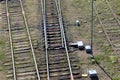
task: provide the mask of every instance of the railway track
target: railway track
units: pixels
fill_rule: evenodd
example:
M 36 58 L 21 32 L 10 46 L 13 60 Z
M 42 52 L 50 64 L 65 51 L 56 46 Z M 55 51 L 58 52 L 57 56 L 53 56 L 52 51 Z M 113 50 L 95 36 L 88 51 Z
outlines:
M 97 8 L 101 5 L 94 5 L 96 16 L 97 16 L 103 31 L 107 39 L 107 40 L 112 48 L 114 55 L 118 57 L 118 62 L 120 58 L 120 53 L 119 55 L 120 51 L 120 22 L 113 10 L 108 0 L 105 0 L 104 3 L 106 3 L 102 5 L 104 5 L 104 7 L 101 11 L 100 8 Z M 116 71 L 116 76 L 118 77 L 120 73 L 118 72 L 120 71 Z
M 79 80 L 81 76 L 80 77 L 80 72 L 79 68 L 80 69 L 76 62 L 79 62 L 75 59 L 77 58 L 71 54 L 68 53 L 67 45 L 66 41 L 66 37 L 65 37 L 62 18 L 60 6 L 60 1 L 58 0 L 43 0 L 42 3 L 43 19 L 43 25 L 45 41 L 45 50 L 46 56 L 45 54 L 46 59 L 47 71 L 47 80 Z
M 8 56 L 8 59 L 5 60 L 5 64 L 4 64 L 7 69 L 6 72 L 8 80 L 40 80 L 40 77 L 38 69 L 38 65 L 37 64 L 35 55 L 33 47 L 31 38 L 30 34 L 29 29 L 26 18 L 24 8 L 22 1 L 23 0 L 9 0 L 11 1 L 6 0 L 6 9 L 8 28 L 10 39 L 10 44 L 11 52 L 5 55 Z
M 45 41 L 45 54 L 39 51 L 34 51 L 32 44 L 31 38 L 28 25 L 26 20 L 24 8 L 21 0 L 15 0 L 17 1 L 12 0 L 9 2 L 6 0 L 6 7 L 7 17 L 9 30 L 11 49 L 11 53 L 6 54 L 8 55 L 11 60 L 12 61 L 6 60 L 5 66 L 7 66 L 7 78 L 10 80 L 27 80 L 25 79 L 31 80 L 29 79 L 36 80 L 60 80 L 80 80 L 81 76 L 80 67 L 79 67 L 77 62 L 78 62 L 75 55 L 68 52 L 67 46 L 66 39 L 64 32 L 62 17 L 61 13 L 60 4 L 59 0 L 49 0 L 51 1 L 45 0 L 41 0 L 42 4 L 43 18 L 43 25 Z M 36 56 L 35 58 L 35 53 L 41 53 Z M 12 52 L 12 56 L 11 58 L 11 54 Z M 12 63 L 9 62 L 13 61 L 12 62 Z M 106 79 L 110 80 L 107 78 L 106 78 Z M 37 56 L 37 60 L 36 58 Z
M 120 41 L 119 43 L 120 35 L 119 37 L 120 33 L 120 23 L 116 15 L 112 9 L 108 1 L 109 0 L 105 0 L 106 2 L 107 3 L 103 5 L 105 5 L 105 9 L 103 11 L 101 10 L 100 12 L 100 9 L 98 13 L 97 11 L 99 10 L 95 10 L 98 18 L 102 27 L 103 30 L 107 38 L 107 39 L 113 50 L 116 55 L 119 55 L 120 49 L 120 44 L 119 46 Z M 97 6 L 94 8 L 97 9 Z M 98 14 L 99 13 L 101 14 Z

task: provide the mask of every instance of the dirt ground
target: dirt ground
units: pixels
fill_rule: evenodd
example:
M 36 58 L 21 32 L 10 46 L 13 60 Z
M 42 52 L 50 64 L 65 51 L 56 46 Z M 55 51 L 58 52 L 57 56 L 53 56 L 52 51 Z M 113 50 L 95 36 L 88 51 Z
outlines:
M 43 40 L 42 32 L 41 27 L 42 29 L 41 24 L 42 19 L 41 12 L 42 14 L 41 9 L 41 4 L 40 0 L 26 0 L 24 4 L 25 5 L 24 9 L 25 8 L 26 15 L 28 23 L 30 30 L 31 36 L 33 40 L 32 41 L 34 46 L 35 44 L 35 47 L 39 47 L 37 46 L 42 47 L 42 42 L 43 44 L 42 40 Z M 40 45 L 37 45 L 38 44 Z
M 91 32 L 90 34 L 91 20 L 91 6 L 90 1 L 80 0 L 81 1 L 77 0 L 61 0 L 63 1 L 62 5 L 63 9 L 63 14 L 65 19 L 63 20 L 65 20 L 67 37 L 69 42 L 83 41 L 85 45 L 90 45 L 90 36 Z M 111 63 L 112 62 L 105 60 L 109 58 L 109 57 L 112 53 L 111 48 L 108 43 L 106 39 L 104 33 L 103 35 L 102 30 L 97 19 L 97 18 L 98 17 L 94 17 L 94 29 L 93 52 L 94 55 L 97 59 L 102 67 L 106 70 L 106 72 L 110 73 L 110 75 L 113 75 L 114 71 L 114 66 L 109 64 L 113 64 Z M 89 54 L 88 56 L 85 51 L 81 51 L 77 50 L 78 51 L 73 52 L 79 56 L 81 67 L 83 71 L 83 73 L 87 73 L 88 70 L 92 69 L 96 69 L 98 73 L 99 77 L 100 80 L 110 80 L 104 73 L 100 68 L 96 67 L 96 65 L 95 64 L 91 64 L 91 61 L 87 58 L 89 58 Z M 80 27 L 74 26 L 76 20 L 79 20 L 81 24 L 81 26 Z M 114 78 L 115 80 L 118 80 L 116 79 L 115 78 L 115 76 L 117 76 L 116 78 L 119 76 L 118 74 L 117 74 L 113 76 Z M 99 2 L 103 3 L 101 1 L 97 1 L 99 5 Z M 114 4 L 116 2 L 114 1 L 113 1 Z M 106 0 L 102 1 L 105 2 L 105 1 Z M 112 1 L 110 2 L 112 3 Z M 95 14 L 93 15 L 95 16 Z M 118 65 L 119 67 L 119 64 Z
M 69 42 L 83 41 L 85 45 L 90 45 L 90 30 L 91 22 L 90 24 L 91 16 L 91 10 L 90 1 L 84 0 L 61 0 L 62 6 L 62 11 L 64 19 L 66 32 L 67 36 L 68 43 Z M 42 41 L 42 37 L 39 36 L 42 34 L 39 34 L 38 26 L 40 26 L 40 4 L 38 0 L 26 0 L 24 4 L 25 6 L 26 4 L 25 12 L 26 10 L 27 18 L 29 27 L 31 27 L 31 31 L 32 37 L 36 36 L 35 39 L 36 37 L 35 43 L 37 42 L 36 40 L 38 40 L 38 42 Z M 94 35 L 93 54 L 96 55 L 104 55 L 106 50 L 107 49 L 111 54 L 109 46 L 104 35 L 101 31 L 103 31 L 102 30 L 99 24 L 97 25 L 93 25 L 95 26 L 94 31 L 95 34 Z M 91 64 L 91 61 L 87 58 L 89 58 L 89 56 L 85 51 L 81 51 L 78 50 L 74 51 L 74 54 L 78 56 L 80 61 L 78 64 L 80 64 L 82 72 L 85 73 L 87 73 L 88 70 L 93 69 L 97 70 L 100 80 L 109 80 L 100 68 L 96 67 L 96 65 L 95 64 Z M 0 80 L 5 80 L 4 72 L 2 71 L 0 71 Z M 79 20 L 81 24 L 80 28 L 74 25 L 76 20 Z M 1 19 L 1 16 L 0 19 L 0 30 L 2 25 L 3 26 Z M 106 62 L 104 62 L 100 61 L 100 62 L 103 67 L 105 63 L 106 65 Z M 98 23 L 96 16 L 95 18 L 95 23 Z M 116 13 L 118 13 L 119 9 L 116 10 Z M 2 35 L 4 34 L 3 31 L 0 35 Z M 114 0 L 113 3 L 116 3 L 114 2 L 118 0 Z M 0 12 L 1 10 L 1 4 L 0 6 Z M 5 31 L 5 35 L 7 34 Z M 117 6 L 112 6 L 115 7 Z M 101 57 L 100 59 L 102 59 Z
M 89 2 L 82 0 L 80 1 L 76 0 L 65 0 L 63 4 L 64 7 L 62 8 L 64 9 L 63 13 L 65 17 L 65 21 L 68 23 L 64 23 L 69 26 L 66 26 L 66 28 L 67 29 L 66 32 L 68 37 L 68 41 L 70 42 L 83 41 L 85 45 L 90 45 L 90 25 L 91 27 L 90 21 L 91 15 L 90 2 Z M 96 65 L 92 65 L 90 64 L 90 60 L 87 58 L 90 57 L 85 51 L 80 51 L 78 50 L 74 52 L 79 58 L 80 59 L 80 63 L 77 64 L 80 64 L 83 73 L 87 73 L 87 71 L 93 69 L 97 70 L 97 71 L 99 75 L 99 79 L 101 80 L 105 79 L 106 80 L 110 80 L 104 73 L 100 68 L 96 67 Z M 104 54 L 100 48 L 98 48 L 100 47 L 96 45 L 96 44 L 95 42 L 93 46 L 94 51 L 93 49 L 94 54 L 93 52 L 94 55 L 99 54 Z M 79 20 L 81 22 L 81 26 L 80 27 L 74 26 L 76 20 Z M 84 4 L 80 4 L 80 2 L 82 3 Z M 96 40 L 95 38 L 94 41 Z M 76 2 L 78 1 L 78 3 Z M 85 6 L 86 4 L 86 8 Z

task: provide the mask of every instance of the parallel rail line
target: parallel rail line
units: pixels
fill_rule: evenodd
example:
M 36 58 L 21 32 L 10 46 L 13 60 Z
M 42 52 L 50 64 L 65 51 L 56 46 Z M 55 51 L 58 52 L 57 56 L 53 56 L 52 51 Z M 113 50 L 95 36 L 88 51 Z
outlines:
M 65 33 L 63 26 L 63 25 L 60 0 L 49 0 L 51 1 L 45 0 L 41 0 L 42 11 L 43 17 L 43 24 L 45 43 L 45 49 L 46 63 L 42 62 L 42 64 L 46 64 L 47 68 L 48 69 L 44 69 L 42 73 L 42 70 L 41 73 L 42 75 L 44 71 L 47 75 L 47 76 L 44 75 L 43 77 L 47 78 L 47 80 L 80 80 L 81 76 L 79 70 L 78 64 L 74 56 L 72 58 L 68 52 L 66 40 Z M 40 69 L 38 69 L 38 65 L 36 61 L 35 53 L 33 47 L 31 38 L 28 25 L 26 18 L 24 9 L 23 5 L 22 0 L 19 0 L 8 2 L 8 0 L 6 0 L 6 9 L 8 26 L 9 30 L 10 42 L 11 49 L 12 63 L 12 71 L 8 72 L 8 78 L 11 79 L 14 77 L 13 79 L 16 80 L 22 79 L 24 80 L 28 79 L 41 80 L 41 79 L 40 72 L 39 74 Z M 118 50 L 116 50 L 115 44 L 112 42 L 117 38 L 113 39 L 114 35 L 118 38 L 119 40 L 120 38 L 120 37 L 115 34 L 114 34 L 116 29 L 111 32 L 111 30 L 106 31 L 107 28 L 105 27 L 97 11 L 96 9 L 96 13 L 97 15 L 103 30 L 107 38 L 115 53 L 118 54 Z M 109 2 L 106 0 L 107 3 L 115 19 L 115 22 L 117 22 L 117 24 L 120 28 L 120 23 L 111 7 L 110 6 Z M 112 37 L 111 38 L 111 34 L 113 33 Z M 22 62 L 24 60 L 27 62 Z M 29 55 L 32 53 L 32 56 Z M 32 59 L 32 60 L 30 59 L 31 57 Z M 10 64 L 5 64 L 8 65 Z M 13 76 L 12 74 L 13 72 Z
M 109 8 L 108 14 L 105 14 L 107 15 L 103 17 L 110 16 L 105 19 L 110 19 L 111 17 L 111 20 L 108 20 L 105 24 L 104 22 L 101 18 L 100 14 L 98 14 L 96 6 L 94 6 L 97 16 L 99 20 L 104 33 L 105 33 L 107 39 L 113 50 L 113 52 L 115 55 L 119 55 L 120 50 L 120 46 L 119 43 L 120 45 L 119 39 L 120 41 L 120 35 L 119 37 L 120 33 L 120 22 L 117 17 L 110 5 L 111 4 L 107 1 L 109 0 L 105 0 L 106 2 L 107 7 L 108 5 L 107 11 Z M 102 13 L 101 14 L 102 16 Z M 106 25 L 107 24 L 109 25 Z
M 104 3 L 105 7 L 104 5 L 105 9 L 105 12 L 103 9 L 103 12 L 98 12 L 101 11 L 97 9 L 100 9 L 96 7 L 99 5 L 94 5 L 96 15 L 99 21 L 103 31 L 107 39 L 107 40 L 109 43 L 113 51 L 114 55 L 116 55 L 119 59 L 120 55 L 119 57 L 120 53 L 119 55 L 120 51 L 120 22 L 113 10 L 108 0 L 105 0 L 105 5 Z M 111 80 L 113 80 L 111 76 L 107 73 L 105 72 L 108 76 L 108 78 L 109 76 Z M 116 71 L 116 76 L 118 74 L 119 77 L 119 72 L 117 73 Z
M 7 21 L 9 30 L 10 42 L 11 49 L 12 63 L 12 69 L 14 70 L 7 73 L 10 75 L 6 76 L 10 79 L 12 79 L 12 76 L 14 80 L 18 80 L 22 79 L 26 80 L 27 79 L 33 79 L 35 80 L 37 76 L 37 80 L 40 80 L 40 77 L 37 64 L 36 61 L 36 59 L 32 43 L 30 34 L 28 24 L 26 18 L 24 9 L 23 5 L 22 0 L 20 0 L 10 1 L 6 0 L 6 5 Z M 10 64 L 5 64 L 8 65 Z M 31 55 L 32 53 L 32 57 Z M 12 74 L 13 71 L 13 75 Z M 31 60 L 32 59 L 34 60 Z
M 75 62 L 76 60 L 74 59 L 70 60 L 71 57 L 70 56 L 68 52 L 67 46 L 66 39 L 64 32 L 63 24 L 60 5 L 60 1 L 58 0 L 49 0 L 51 1 L 45 0 L 41 0 L 42 4 L 43 21 L 45 42 L 45 49 L 46 57 L 47 73 L 47 80 L 69 80 L 80 79 L 79 67 L 74 64 L 71 64 L 71 62 Z M 76 75 L 73 74 L 77 73 L 76 74 Z

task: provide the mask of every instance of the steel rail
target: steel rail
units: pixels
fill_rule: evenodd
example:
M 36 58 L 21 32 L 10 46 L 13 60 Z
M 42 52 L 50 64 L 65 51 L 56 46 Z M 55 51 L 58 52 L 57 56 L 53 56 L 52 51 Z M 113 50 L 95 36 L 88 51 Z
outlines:
M 12 57 L 13 69 L 14 76 L 14 80 L 17 80 L 16 75 L 15 62 L 14 55 L 13 46 L 12 35 L 11 31 L 10 18 L 8 7 L 8 0 L 6 0 L 6 5 L 7 19 L 8 25 L 10 38 L 11 50 L 12 55 L 11 53 Z M 37 66 L 35 55 L 32 43 L 30 34 L 27 21 L 26 19 L 25 12 L 24 10 L 22 1 L 20 0 L 21 10 L 22 8 L 22 13 L 24 20 L 27 31 L 30 43 L 32 53 L 35 65 L 35 67 L 37 72 L 38 80 L 40 80 L 39 72 Z
M 120 28 L 120 22 L 117 17 L 112 8 L 108 0 L 106 0 L 106 2 L 113 15 L 116 21 Z
M 97 65 L 106 75 L 107 76 L 108 76 L 110 80 L 114 80 L 112 78 L 105 70 L 97 61 L 95 58 L 95 61 Z M 106 80 L 105 78 L 104 80 Z
M 104 32 L 107 39 L 107 40 L 112 48 L 113 52 L 116 56 L 118 56 L 117 53 L 118 53 L 115 47 L 114 46 L 114 45 L 110 39 L 110 38 L 105 29 L 101 19 L 99 15 L 95 6 L 94 4 L 95 12 L 101 25 L 103 32 Z M 115 20 L 119 27 L 120 27 L 120 23 L 116 15 L 111 7 L 111 6 L 108 1 L 109 0 L 106 0 L 106 2 L 112 14 L 115 19 Z M 111 80 L 113 80 L 111 76 L 105 71 L 104 70 L 98 63 L 96 60 L 97 65 L 105 72 L 110 79 Z
M 109 36 L 106 31 L 103 24 L 101 19 L 98 13 L 95 5 L 94 4 L 95 12 L 101 25 L 103 32 L 104 32 L 107 39 L 107 40 L 112 48 L 114 53 L 116 54 L 117 52 L 112 43 L 109 37 Z
M 50 76 L 49 67 L 48 54 L 48 44 L 47 39 L 46 26 L 46 10 L 45 12 L 46 8 L 46 0 L 44 0 L 43 5 L 43 17 L 44 29 L 45 43 L 45 47 L 46 57 L 47 71 L 47 79 L 50 80 Z M 69 57 L 67 46 L 66 40 L 64 32 L 62 20 L 61 11 L 60 12 L 61 8 L 60 10 L 60 4 L 58 4 L 58 0 L 56 3 L 58 12 L 59 20 L 60 25 L 61 29 L 61 34 L 62 32 L 61 37 L 63 37 L 63 40 L 65 45 L 66 55 L 67 53 L 67 58 L 69 66 L 71 76 L 71 80 L 75 80 L 73 78 L 72 70 Z
M 38 80 L 40 80 L 40 77 L 37 63 L 34 50 L 33 48 L 32 41 L 29 29 L 27 21 L 25 14 L 25 11 L 23 5 L 22 0 L 20 0 L 21 7 L 23 16 L 25 23 L 25 25 L 26 27 L 29 40 L 32 53 L 35 65 L 35 67 L 37 74 Z
M 16 75 L 15 63 L 14 56 L 13 45 L 12 41 L 13 43 L 12 37 L 11 28 L 10 21 L 10 17 L 8 7 L 8 0 L 6 0 L 6 7 L 7 19 L 8 26 L 10 39 L 10 45 L 11 51 L 12 61 L 13 73 L 14 80 L 17 80 Z
M 44 7 L 43 4 L 43 0 L 41 0 L 41 5 L 42 11 L 41 9 L 42 12 L 42 16 L 44 12 L 43 7 Z
M 43 9 L 42 8 L 43 14 L 43 20 L 44 30 L 45 42 L 45 49 L 46 59 L 47 71 L 47 80 L 50 80 L 50 75 L 49 66 L 48 53 L 48 43 L 47 39 L 46 26 L 46 0 L 43 1 L 41 0 L 42 1 L 41 4 L 43 5 L 40 5 L 44 7 L 42 7 Z M 43 3 L 42 4 L 42 2 L 43 2 Z
M 108 0 L 105 0 L 107 5 L 108 5 L 109 8 L 115 20 L 119 27 L 120 27 L 120 22 L 117 17 L 112 8 Z M 114 51 L 115 54 L 117 55 L 118 52 L 117 51 L 110 39 L 106 31 L 104 30 L 106 29 L 103 30 L 105 34 L 109 43 Z M 104 27 L 104 25 L 102 23 L 101 26 L 102 24 L 102 30 Z M 100 19 L 99 15 L 97 14 L 99 18 L 97 19 Z M 100 22 L 101 23 L 103 22 L 99 20 Z
M 62 18 L 61 14 L 61 10 L 60 12 L 59 7 L 58 0 L 55 0 L 57 9 L 59 20 L 61 33 L 62 41 L 62 47 L 64 47 L 64 39 L 63 35 L 64 37 L 63 30 L 63 26 L 61 20 L 62 22 L 61 18 L 62 20 L 61 16 Z
M 68 54 L 68 49 L 66 41 L 65 32 L 63 27 L 63 23 L 62 16 L 61 7 L 60 0 L 57 0 L 56 3 L 58 11 L 59 20 L 60 26 L 62 30 L 62 33 L 64 41 L 65 48 L 67 56 L 68 63 L 70 71 L 71 79 L 72 80 L 74 80 L 72 69 L 70 61 L 69 52 Z

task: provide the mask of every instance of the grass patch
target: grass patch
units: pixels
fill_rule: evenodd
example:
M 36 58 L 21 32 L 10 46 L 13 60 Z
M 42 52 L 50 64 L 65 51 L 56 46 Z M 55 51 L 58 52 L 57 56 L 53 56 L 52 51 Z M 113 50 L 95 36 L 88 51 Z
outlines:
M 0 71 L 4 70 L 3 69 L 2 65 L 1 67 L 0 65 Z
M 95 55 L 95 58 L 98 63 L 103 62 L 101 61 L 107 62 L 111 64 L 111 60 L 109 56 L 104 54 L 98 54 L 100 55 Z
M 98 63 L 102 62 L 100 61 L 106 61 L 104 60 L 108 57 L 103 54 L 98 54 L 100 55 L 95 55 L 95 58 Z
M 115 6 L 116 4 L 116 12 L 119 16 L 120 14 L 120 2 L 116 1 Z
M 118 57 L 116 56 L 110 56 L 110 59 L 112 63 L 114 63 L 118 61 Z
M 0 61 L 4 60 L 4 52 L 0 52 Z
M 0 41 L 0 47 L 2 47 L 6 44 L 5 43 L 4 41 Z
M 4 59 L 5 55 L 4 57 L 4 52 L 0 52 L 0 71 L 4 70 L 3 69 L 3 67 L 2 63 Z
M 4 58 L 4 54 L 3 49 L 5 45 L 5 42 L 0 40 L 0 60 L 1 62 Z
M 120 80 L 120 78 L 115 76 L 114 78 L 113 76 L 113 80 Z
M 109 54 L 113 52 L 110 50 L 110 46 L 106 44 L 105 46 L 105 44 L 101 46 L 101 48 L 104 52 L 105 54 Z
M 81 62 L 79 64 L 80 66 L 84 64 L 85 63 Z

